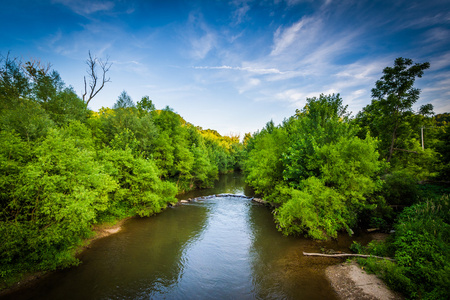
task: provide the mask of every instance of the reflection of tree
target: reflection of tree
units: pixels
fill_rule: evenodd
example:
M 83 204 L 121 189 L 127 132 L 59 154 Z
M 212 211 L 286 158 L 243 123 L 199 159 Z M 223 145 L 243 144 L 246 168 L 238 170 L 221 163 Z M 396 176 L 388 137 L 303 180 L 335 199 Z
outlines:
M 139 219 L 129 223 L 133 226 L 132 231 L 133 245 L 127 244 L 127 251 L 126 256 L 130 258 L 132 265 L 125 266 L 132 274 L 132 278 L 123 286 L 127 286 L 130 291 L 130 295 L 122 294 L 115 294 L 114 297 L 125 298 L 132 296 L 136 298 L 136 291 L 140 291 L 142 297 L 147 297 L 153 293 L 162 294 L 170 290 L 171 286 L 176 285 L 178 280 L 183 276 L 184 268 L 183 254 L 186 249 L 199 238 L 205 226 L 209 212 L 207 207 L 201 206 L 187 206 L 180 208 L 170 209 L 160 215 L 147 219 Z
M 258 205 L 253 205 L 249 211 L 249 222 L 251 231 L 254 235 L 251 249 L 253 278 L 256 293 L 256 298 L 265 299 L 335 299 L 334 292 L 329 286 L 324 274 L 324 269 L 330 264 L 329 260 L 321 261 L 318 259 L 305 259 L 302 254 L 302 250 L 309 249 L 318 249 L 318 243 L 312 240 L 300 237 L 286 237 L 276 230 L 272 215 L 266 207 Z
M 203 206 L 186 206 L 181 208 L 169 209 L 162 213 L 149 218 L 138 218 L 132 219 L 125 223 L 121 232 L 94 242 L 80 257 L 83 262 L 80 266 L 52 274 L 39 281 L 28 289 L 10 295 L 11 299 L 95 299 L 125 299 L 148 298 L 149 288 L 166 290 L 176 283 L 183 271 L 181 262 L 184 249 L 197 239 L 205 225 L 208 214 L 208 208 Z
M 219 180 L 215 182 L 214 188 L 210 188 L 195 190 L 185 193 L 178 195 L 177 198 L 181 200 L 182 199 L 195 198 L 205 196 L 220 194 L 225 193 L 236 194 L 240 194 L 244 192 L 245 180 L 244 176 L 240 173 L 229 173 L 227 174 L 223 174 L 219 175 Z

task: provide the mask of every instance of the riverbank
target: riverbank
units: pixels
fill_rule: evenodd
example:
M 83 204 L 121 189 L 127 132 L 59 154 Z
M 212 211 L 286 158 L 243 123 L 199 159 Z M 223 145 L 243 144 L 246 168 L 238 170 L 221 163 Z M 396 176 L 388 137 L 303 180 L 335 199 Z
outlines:
M 398 300 L 403 299 L 399 294 L 395 293 L 388 288 L 384 282 L 375 275 L 366 273 L 356 262 L 352 261 L 353 262 L 345 262 L 340 264 L 327 267 L 325 272 L 327 278 L 340 299 L 353 300 Z
M 90 244 L 94 241 L 108 236 L 116 233 L 120 232 L 125 221 L 126 221 L 134 217 L 126 217 L 126 218 L 119 220 L 116 222 L 97 225 L 94 225 L 92 229 L 93 233 L 93 236 L 85 240 L 81 246 L 79 246 L 75 252 L 77 256 L 81 254 L 86 249 L 90 248 Z M 27 287 L 31 285 L 36 281 L 41 279 L 47 276 L 54 271 L 49 271 L 41 272 L 35 272 L 23 275 L 21 279 L 10 286 L 6 287 L 0 287 L 0 297 L 16 291 L 23 288 Z
M 98 239 L 117 233 L 121 230 L 124 223 L 126 221 L 134 217 L 132 217 L 131 215 L 131 217 L 127 217 L 123 219 L 117 220 L 116 222 L 112 223 L 108 223 L 96 225 L 93 226 L 92 230 L 94 233 L 92 237 L 85 240 L 84 244 L 76 252 L 78 256 L 84 249 L 90 248 L 89 247 L 90 243 Z

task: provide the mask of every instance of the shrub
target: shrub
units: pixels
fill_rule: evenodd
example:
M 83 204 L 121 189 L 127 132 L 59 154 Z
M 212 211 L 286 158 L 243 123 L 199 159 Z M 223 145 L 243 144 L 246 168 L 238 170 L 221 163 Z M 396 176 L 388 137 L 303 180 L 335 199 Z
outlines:
M 405 171 L 396 171 L 386 176 L 383 187 L 384 196 L 388 203 L 392 205 L 410 205 L 414 203 L 418 200 L 419 193 L 416 181 L 412 175 Z

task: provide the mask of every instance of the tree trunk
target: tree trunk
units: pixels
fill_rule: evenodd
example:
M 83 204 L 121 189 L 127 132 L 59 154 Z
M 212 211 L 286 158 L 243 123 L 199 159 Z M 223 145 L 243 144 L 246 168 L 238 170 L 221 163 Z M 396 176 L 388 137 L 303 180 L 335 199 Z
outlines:
M 303 252 L 303 255 L 306 256 L 311 256 L 330 257 L 334 258 L 347 257 L 359 257 L 368 258 L 372 257 L 375 258 L 384 259 L 392 261 L 394 261 L 396 260 L 388 257 L 383 257 L 370 255 L 354 254 L 349 254 L 345 253 L 339 254 L 329 254 L 313 253 L 309 253 Z

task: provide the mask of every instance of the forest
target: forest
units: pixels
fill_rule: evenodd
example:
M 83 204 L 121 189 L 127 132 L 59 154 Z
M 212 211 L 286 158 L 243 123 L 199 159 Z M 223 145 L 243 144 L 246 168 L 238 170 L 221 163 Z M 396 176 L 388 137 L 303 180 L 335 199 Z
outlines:
M 177 201 L 175 195 L 192 189 L 212 187 L 219 174 L 242 170 L 249 185 L 274 207 L 273 214 L 277 228 L 286 235 L 303 235 L 318 240 L 335 239 L 342 231 L 352 235 L 358 230 L 370 228 L 392 233 L 385 242 L 373 242 L 366 246 L 354 243 L 351 250 L 360 253 L 394 257 L 396 261 L 361 260 L 360 264 L 380 275 L 392 288 L 413 299 L 444 299 L 450 292 L 450 215 L 449 211 L 450 137 L 450 114 L 435 115 L 431 104 L 422 105 L 416 112 L 413 108 L 421 93 L 413 84 L 430 67 L 429 63 L 414 63 L 411 59 L 397 58 L 392 67 L 386 67 L 372 90 L 372 101 L 353 117 L 339 94 L 325 95 L 306 99 L 306 105 L 277 126 L 271 120 L 259 132 L 245 134 L 243 141 L 237 136 L 222 136 L 214 130 L 197 127 L 187 122 L 171 108 L 156 109 L 150 97 L 144 96 L 135 103 L 125 90 L 120 94 L 112 108 L 106 107 L 94 112 L 87 107 L 90 100 L 80 97 L 64 83 L 57 72 L 35 61 L 26 62 L 6 56 L 1 58 L 0 81 L 0 258 L 2 286 L 7 286 L 29 272 L 53 270 L 79 264 L 75 255 L 84 240 L 92 235 L 94 225 L 134 216 L 147 217 L 160 212 Z

